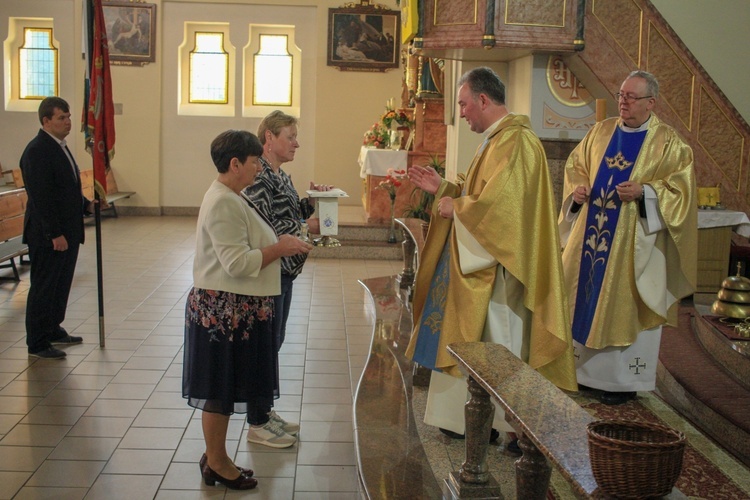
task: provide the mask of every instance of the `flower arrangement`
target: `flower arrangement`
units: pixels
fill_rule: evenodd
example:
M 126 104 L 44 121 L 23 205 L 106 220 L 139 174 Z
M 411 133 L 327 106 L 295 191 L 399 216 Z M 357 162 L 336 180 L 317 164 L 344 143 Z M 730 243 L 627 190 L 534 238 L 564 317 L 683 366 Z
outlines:
M 418 196 L 418 201 L 410 205 L 404 212 L 404 217 L 419 218 L 425 222 L 429 222 L 431 217 L 431 211 L 435 196 L 417 187 L 412 190 L 410 197 L 411 200 Z M 445 178 L 445 162 L 437 155 L 430 155 L 430 159 L 426 166 L 433 167 L 441 177 Z
M 396 170 L 392 168 L 389 168 L 385 179 L 379 183 L 376 189 L 383 189 L 389 194 L 391 208 L 390 225 L 388 243 L 395 243 L 397 242 L 395 230 L 395 205 L 397 190 L 402 184 L 402 179 L 406 177 L 406 170 Z
M 364 134 L 363 145 L 367 147 L 372 147 L 380 149 L 388 147 L 390 143 L 390 139 L 389 132 L 398 128 L 412 128 L 414 124 L 404 110 L 395 110 L 393 107 L 393 99 L 392 98 L 387 101 L 385 111 L 381 116 L 378 122 L 374 123 Z
M 379 149 L 383 149 L 388 145 L 389 135 L 389 130 L 380 122 L 376 122 L 371 127 L 364 135 L 363 144 L 366 147 L 371 147 Z
M 406 175 L 406 170 L 394 170 L 393 168 L 389 168 L 385 179 L 378 184 L 377 189 L 381 189 L 386 190 L 390 198 L 392 206 L 395 202 L 397 192 L 397 188 L 402 185 L 402 180 Z

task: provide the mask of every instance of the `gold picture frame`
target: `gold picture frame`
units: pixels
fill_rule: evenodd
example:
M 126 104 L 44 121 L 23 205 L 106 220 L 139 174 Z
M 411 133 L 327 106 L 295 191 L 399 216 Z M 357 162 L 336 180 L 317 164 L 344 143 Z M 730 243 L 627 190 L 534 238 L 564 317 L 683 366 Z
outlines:
M 156 21 L 156 4 L 122 1 L 107 1 L 102 4 L 108 41 L 110 64 L 117 65 L 141 66 L 155 61 Z
M 400 11 L 389 10 L 381 6 L 374 6 L 363 0 L 360 5 L 348 5 L 343 8 L 329 8 L 327 65 L 336 67 L 340 70 L 351 71 L 385 71 L 399 67 L 399 51 L 401 39 Z

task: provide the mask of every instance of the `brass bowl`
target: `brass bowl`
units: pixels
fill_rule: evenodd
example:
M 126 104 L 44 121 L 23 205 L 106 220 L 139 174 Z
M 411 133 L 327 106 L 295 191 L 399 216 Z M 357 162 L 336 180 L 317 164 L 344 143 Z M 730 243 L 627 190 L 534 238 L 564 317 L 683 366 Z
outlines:
M 722 281 L 721 287 L 725 289 L 735 290 L 742 291 L 750 291 L 750 279 L 742 276 L 729 276 Z
M 742 291 L 727 289 L 722 289 L 716 294 L 721 301 L 742 304 L 750 304 L 750 291 Z
M 740 319 L 744 319 L 750 317 L 750 304 L 738 304 L 729 302 L 725 302 L 721 300 L 716 300 L 712 306 L 712 313 L 721 316 Z

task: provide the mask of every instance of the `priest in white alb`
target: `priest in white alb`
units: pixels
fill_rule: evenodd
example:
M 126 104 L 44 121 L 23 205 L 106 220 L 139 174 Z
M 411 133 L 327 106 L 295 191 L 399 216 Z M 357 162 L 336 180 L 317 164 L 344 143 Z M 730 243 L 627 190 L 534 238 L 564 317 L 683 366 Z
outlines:
M 578 384 L 598 391 L 597 395 L 604 404 L 621 404 L 636 397 L 636 392 L 654 390 L 662 325 L 666 323 L 676 324 L 676 314 L 680 299 L 694 293 L 697 274 L 697 205 L 692 151 L 675 130 L 652 113 L 659 91 L 657 79 L 646 71 L 634 71 L 623 82 L 617 95 L 620 116 L 596 124 L 571 154 L 566 164 L 563 202 L 559 220 L 566 288 L 570 305 Z
M 509 113 L 505 105 L 505 85 L 490 68 L 475 68 L 459 79 L 458 104 L 472 131 L 482 134 L 485 140 L 478 150 L 463 182 L 447 182 L 429 167 L 412 166 L 408 173 L 414 184 L 435 195 L 432 218 L 417 274 L 413 310 L 415 327 L 406 354 L 421 365 L 433 369 L 424 420 L 452 437 L 462 437 L 465 431 L 464 408 L 468 394 L 466 380 L 445 347 L 453 342 L 482 341 L 502 344 L 559 387 L 575 391 L 576 386 L 569 318 L 563 288 L 563 277 L 553 193 L 545 153 L 526 116 Z M 513 429 L 503 420 L 503 413 L 496 407 L 494 428 L 512 433 Z M 508 451 L 521 453 L 511 434 Z

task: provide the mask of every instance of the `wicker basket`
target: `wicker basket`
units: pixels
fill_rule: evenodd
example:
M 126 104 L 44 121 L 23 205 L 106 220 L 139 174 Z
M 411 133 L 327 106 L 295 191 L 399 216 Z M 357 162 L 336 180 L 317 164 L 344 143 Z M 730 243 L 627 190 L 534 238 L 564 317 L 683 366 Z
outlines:
M 590 422 L 587 428 L 592 471 L 599 487 L 603 492 L 618 498 L 644 498 L 665 496 L 670 493 L 681 472 L 685 442 L 684 434 L 665 426 L 643 422 L 612 420 Z

